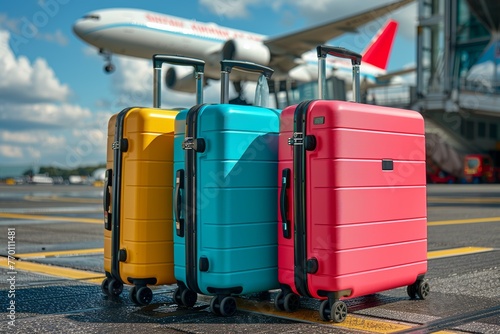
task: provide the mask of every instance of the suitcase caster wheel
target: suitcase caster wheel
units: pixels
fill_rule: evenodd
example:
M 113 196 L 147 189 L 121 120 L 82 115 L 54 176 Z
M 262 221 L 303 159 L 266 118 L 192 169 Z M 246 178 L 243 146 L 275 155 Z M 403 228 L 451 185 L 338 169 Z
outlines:
M 129 300 L 135 304 L 136 305 L 141 305 L 138 302 L 137 297 L 136 299 L 137 288 L 138 287 L 134 286 L 130 288 L 129 293 Z
M 113 297 L 117 297 L 118 296 L 122 293 L 123 289 L 123 284 L 115 279 L 111 279 L 108 284 L 108 294 Z
M 137 289 L 135 299 L 136 297 L 137 303 L 137 304 L 142 305 L 146 305 L 150 304 L 153 298 L 153 294 L 151 289 L 146 286 L 144 286 Z
M 336 301 L 332 306 L 330 314 L 330 317 L 334 322 L 339 323 L 344 321 L 347 315 L 347 308 L 346 304 L 342 301 Z
M 183 306 L 182 300 L 181 297 L 181 292 L 180 288 L 176 288 L 173 294 L 173 299 L 175 303 L 179 306 Z
M 274 300 L 274 304 L 276 309 L 282 311 L 284 311 L 285 310 L 284 305 L 284 295 L 283 291 L 280 291 L 276 296 Z
M 417 287 L 416 293 L 419 298 L 423 300 L 427 299 L 428 296 L 430 292 L 430 287 L 428 283 L 426 282 L 421 281 L 420 283 L 419 281 L 418 289 Z
M 347 315 L 347 308 L 346 304 L 342 301 L 335 301 L 330 309 L 330 304 L 329 300 L 324 300 L 321 304 L 319 309 L 320 317 L 323 321 L 328 321 L 332 320 L 337 323 L 343 322 Z
M 109 280 L 110 279 L 106 278 L 102 281 L 101 286 L 101 290 L 104 295 L 109 296 L 109 289 L 108 291 L 109 284 Z
M 210 309 L 213 314 L 217 315 L 221 315 L 220 310 L 220 305 L 218 301 L 218 297 L 216 296 L 212 298 L 210 302 Z
M 298 310 L 300 306 L 300 297 L 297 295 L 293 293 L 287 293 L 289 294 L 285 295 L 284 302 L 284 310 L 288 312 L 294 312 Z
M 223 298 L 220 304 L 220 314 L 225 317 L 233 316 L 236 312 L 237 308 L 237 306 L 235 298 L 231 296 L 228 296 Z
M 185 289 L 181 294 L 181 302 L 183 306 L 189 307 L 193 307 L 197 300 L 197 295 L 195 292 L 188 289 Z
M 416 299 L 418 296 L 418 298 L 423 300 L 427 299 L 428 296 L 430 292 L 430 288 L 428 282 L 421 281 L 417 281 L 411 285 L 407 286 L 407 292 L 409 296 L 412 299 Z
M 407 286 L 407 293 L 411 300 L 412 299 L 416 299 L 417 292 L 416 291 L 416 283 Z

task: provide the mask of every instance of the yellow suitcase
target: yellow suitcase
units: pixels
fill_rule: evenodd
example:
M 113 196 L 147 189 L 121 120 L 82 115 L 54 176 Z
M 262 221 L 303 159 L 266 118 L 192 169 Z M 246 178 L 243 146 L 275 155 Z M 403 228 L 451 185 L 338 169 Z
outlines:
M 181 109 L 167 110 L 159 108 L 160 92 L 161 65 L 165 62 L 173 64 L 194 66 L 198 85 L 197 103 L 201 103 L 204 61 L 196 59 L 175 56 L 155 55 L 153 61 L 155 70 L 154 85 L 155 89 L 154 108 L 137 107 L 127 108 L 112 116 L 108 122 L 107 153 L 107 167 L 103 198 L 104 210 L 104 268 L 106 276 L 101 285 L 103 293 L 113 297 L 120 296 L 124 284 L 133 285 L 128 296 L 136 305 L 148 305 L 152 300 L 153 294 L 148 285 L 161 285 L 177 283 L 174 276 L 172 211 L 173 175 L 173 144 L 175 117 Z

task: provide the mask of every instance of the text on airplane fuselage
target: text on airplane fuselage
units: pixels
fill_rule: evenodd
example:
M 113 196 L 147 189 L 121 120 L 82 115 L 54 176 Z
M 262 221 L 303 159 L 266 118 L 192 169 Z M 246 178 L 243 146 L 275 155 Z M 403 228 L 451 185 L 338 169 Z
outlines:
M 194 22 L 191 23 L 190 27 L 186 26 L 185 22 L 171 17 L 163 16 L 158 15 L 146 14 L 146 20 L 153 23 L 158 24 L 166 25 L 171 27 L 180 28 L 190 28 L 193 32 L 197 33 L 201 33 L 217 37 L 223 39 L 232 39 L 239 38 L 252 40 L 256 41 L 260 41 L 263 39 L 261 37 L 246 33 L 238 31 L 223 29 L 217 26 L 208 25 L 200 23 Z

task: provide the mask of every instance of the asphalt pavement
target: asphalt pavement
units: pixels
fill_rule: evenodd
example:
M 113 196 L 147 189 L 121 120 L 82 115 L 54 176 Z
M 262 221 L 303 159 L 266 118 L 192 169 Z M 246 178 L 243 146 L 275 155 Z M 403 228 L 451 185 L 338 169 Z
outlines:
M 321 321 L 318 313 L 319 301 L 306 298 L 301 298 L 301 309 L 293 314 L 275 310 L 273 299 L 278 291 L 272 291 L 267 295 L 254 295 L 237 298 L 238 310 L 234 317 L 223 317 L 212 314 L 209 309 L 210 297 L 200 295 L 193 308 L 178 307 L 171 297 L 175 286 L 153 287 L 154 297 L 151 305 L 137 306 L 128 299 L 128 286 L 117 299 L 102 294 L 100 285 L 104 277 L 103 260 L 102 189 L 89 186 L 53 185 L 0 185 L 0 299 L 2 303 L 1 333 L 143 333 L 433 333 L 500 333 L 500 185 L 451 185 L 428 185 L 428 271 L 426 278 L 431 290 L 427 300 L 410 300 L 404 287 L 345 301 L 348 307 L 348 318 L 341 324 Z

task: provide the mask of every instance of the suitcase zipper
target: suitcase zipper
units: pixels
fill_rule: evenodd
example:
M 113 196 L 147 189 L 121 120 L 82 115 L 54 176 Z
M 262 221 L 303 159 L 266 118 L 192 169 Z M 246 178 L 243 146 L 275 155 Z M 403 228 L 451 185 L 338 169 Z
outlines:
M 197 241 L 198 231 L 196 209 L 197 211 L 197 158 L 196 153 L 205 151 L 205 144 L 202 138 L 197 138 L 197 121 L 200 111 L 206 104 L 193 106 L 187 113 L 186 118 L 186 127 L 185 138 L 182 147 L 185 151 L 185 184 L 184 182 L 186 196 L 185 203 L 185 247 L 186 269 L 186 284 L 189 289 L 197 293 L 201 293 L 198 283 L 197 247 L 198 247 Z
M 121 201 L 121 196 L 122 162 L 122 148 L 128 148 L 128 145 L 116 145 L 116 143 L 122 143 L 127 140 L 123 138 L 124 122 L 127 113 L 134 108 L 126 108 L 117 115 L 115 127 L 116 127 L 114 142 L 112 147 L 114 151 L 113 156 L 113 168 L 114 172 L 112 182 L 111 180 L 112 188 L 112 194 L 113 192 L 111 203 L 112 207 L 111 224 L 111 274 L 113 278 L 123 283 L 120 275 L 119 268 L 120 256 L 119 258 L 120 246 L 120 237 Z
M 294 116 L 294 137 L 289 139 L 289 144 L 293 145 L 293 153 L 294 185 L 293 189 L 294 209 L 293 215 L 294 221 L 294 273 L 296 290 L 303 296 L 312 297 L 308 290 L 307 275 L 307 219 L 306 176 L 306 148 L 303 140 L 306 130 L 307 113 L 309 105 L 314 100 L 308 100 L 300 103 L 296 108 Z

